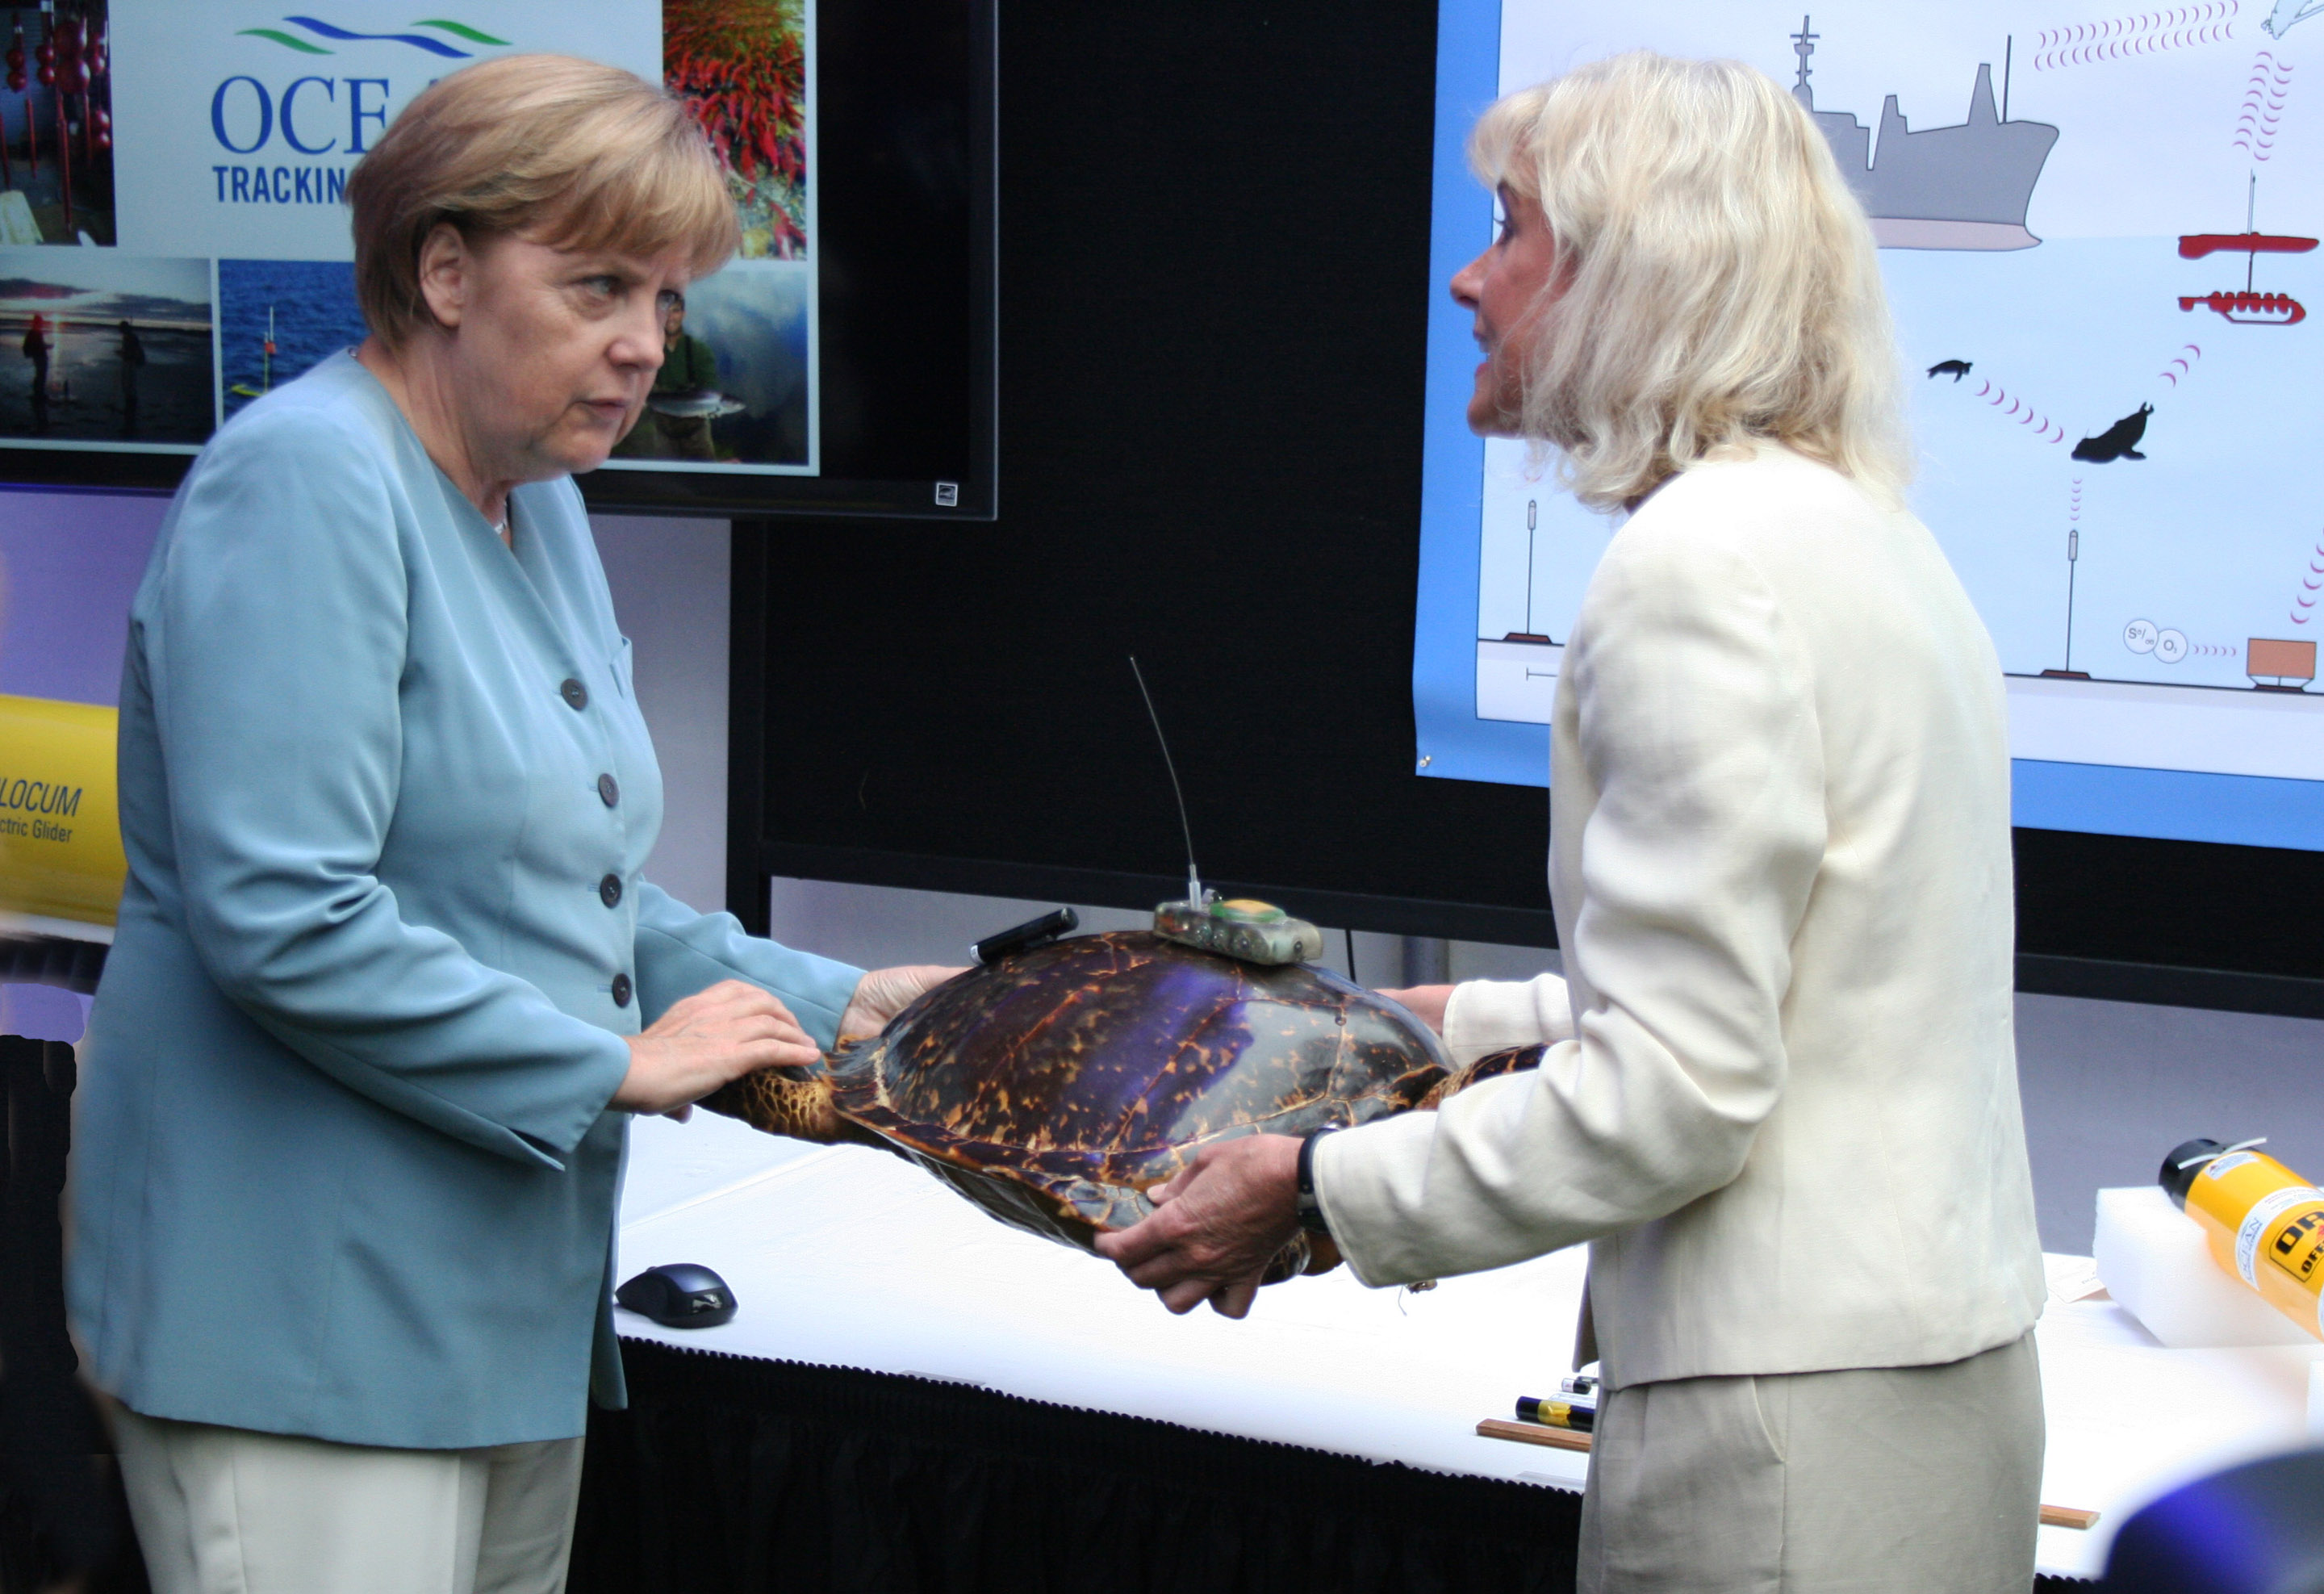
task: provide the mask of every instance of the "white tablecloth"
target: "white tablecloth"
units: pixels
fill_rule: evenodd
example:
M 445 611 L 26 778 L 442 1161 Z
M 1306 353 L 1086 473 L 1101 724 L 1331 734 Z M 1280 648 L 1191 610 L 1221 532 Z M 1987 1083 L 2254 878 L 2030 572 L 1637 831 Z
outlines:
M 1512 1416 L 1517 1396 L 1553 1394 L 1566 1369 L 1585 1259 L 1579 1248 L 1420 1292 L 1365 1290 L 1345 1269 L 1264 1290 L 1250 1319 L 1233 1323 L 1205 1311 L 1175 1319 L 1103 1261 L 999 1225 L 908 1163 L 863 1147 L 814 1147 L 763 1137 L 733 1121 L 699 1113 L 688 1126 L 642 1119 L 635 1126 L 619 1238 L 620 1277 L 663 1261 L 704 1263 L 725 1276 L 742 1308 L 731 1324 L 702 1331 L 669 1330 L 621 1312 L 622 1334 L 733 1354 L 958 1380 L 1025 1397 L 1456 1473 L 1580 1488 L 1586 1455 L 1475 1436 L 1479 1418 Z M 2163 1350 L 2116 1305 L 2102 1300 L 2052 1304 L 2039 1328 L 2049 1433 L 2044 1502 L 2101 1511 L 2095 1530 L 2042 1529 L 2038 1562 L 2044 1573 L 2096 1577 L 2114 1529 L 2145 1500 L 2205 1471 L 2305 1442 L 2308 1365 L 2324 1347 L 2204 1351 Z

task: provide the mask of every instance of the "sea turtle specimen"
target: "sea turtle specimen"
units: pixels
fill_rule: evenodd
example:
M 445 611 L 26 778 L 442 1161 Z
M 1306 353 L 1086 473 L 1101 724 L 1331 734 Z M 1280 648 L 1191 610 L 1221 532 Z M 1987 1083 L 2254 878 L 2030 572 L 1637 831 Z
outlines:
M 1428 1106 L 1474 1079 L 1535 1064 L 1539 1055 L 1499 1054 L 1456 1073 L 1437 1037 L 1404 1008 L 1312 963 L 1264 966 L 1196 949 L 1148 932 L 1110 932 L 1057 941 L 966 972 L 924 994 L 873 1039 L 845 1044 L 816 1067 L 765 1071 L 734 1082 L 702 1103 L 769 1132 L 816 1141 L 868 1143 L 914 1160 L 1005 1223 L 1087 1249 L 1098 1232 L 1128 1227 L 1153 1210 L 1143 1192 L 1181 1172 L 1204 1144 L 1256 1131 L 1295 1135 Z M 1337 1253 L 1302 1236 L 1269 1268 L 1269 1279 L 1333 1266 Z

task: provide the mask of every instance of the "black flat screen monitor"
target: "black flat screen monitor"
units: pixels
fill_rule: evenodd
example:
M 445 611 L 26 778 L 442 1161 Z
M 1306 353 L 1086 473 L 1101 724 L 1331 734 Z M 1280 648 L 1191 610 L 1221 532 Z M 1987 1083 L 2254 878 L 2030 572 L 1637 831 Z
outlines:
M 688 103 L 721 157 L 742 225 L 742 254 L 689 290 L 683 322 L 647 410 L 607 465 L 581 483 L 594 508 L 699 514 L 841 513 L 989 520 L 994 512 L 993 14 L 990 0 L 508 0 L 420 22 L 384 0 L 347 0 L 323 15 L 285 14 L 276 0 L 57 0 L 53 9 L 0 6 L 0 484 L 171 490 L 205 439 L 240 410 L 364 333 L 353 292 L 346 178 L 407 101 L 446 72 L 500 54 L 551 51 L 604 60 L 662 81 Z

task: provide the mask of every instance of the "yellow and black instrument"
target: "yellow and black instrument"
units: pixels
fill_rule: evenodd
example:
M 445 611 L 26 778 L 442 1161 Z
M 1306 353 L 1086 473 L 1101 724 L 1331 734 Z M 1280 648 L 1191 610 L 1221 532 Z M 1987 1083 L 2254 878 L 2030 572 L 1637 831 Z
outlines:
M 2324 1300 L 2319 1300 L 2319 1285 L 2324 1283 L 2324 1193 L 2285 1166 L 2255 1150 L 2262 1139 L 2225 1146 L 2207 1138 L 2183 1142 L 2165 1158 L 2158 1178 L 2167 1193 L 2201 1228 L 2214 1258 L 2309 1333 L 2324 1340 Z

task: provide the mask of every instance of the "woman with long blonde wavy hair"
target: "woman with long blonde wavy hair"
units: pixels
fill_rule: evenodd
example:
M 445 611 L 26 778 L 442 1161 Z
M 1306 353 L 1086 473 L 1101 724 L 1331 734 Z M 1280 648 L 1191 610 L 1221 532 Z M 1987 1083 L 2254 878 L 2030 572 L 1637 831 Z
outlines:
M 1798 103 L 1751 68 L 1635 53 L 1595 63 L 1496 103 L 1475 128 L 1471 154 L 1505 214 L 1500 236 L 1452 283 L 1484 351 L 1467 415 L 1476 431 L 1532 440 L 1583 503 L 1627 517 L 1614 531 L 1564 647 L 1553 725 L 1550 877 L 1564 974 L 1397 993 L 1439 1026 L 1456 1061 L 1538 1044 L 1540 1067 L 1474 1084 L 1442 1107 L 1302 1142 L 1259 1135 L 1219 1146 L 1157 1196 L 1157 1215 L 1100 1245 L 1174 1309 L 1247 1310 L 1257 1270 L 1298 1223 L 1324 1228 L 1363 1281 L 1377 1286 L 1500 1266 L 1584 1240 L 1593 1248 L 1576 1364 L 1602 1357 L 1603 1390 L 1583 1515 L 1578 1586 L 1586 1590 L 2002 1591 L 2031 1587 L 2043 1433 L 2033 1328 L 2044 1292 L 2014 1065 L 2008 751 L 1998 659 L 1937 542 L 1902 502 L 1910 454 L 1874 239 L 1821 134 Z

